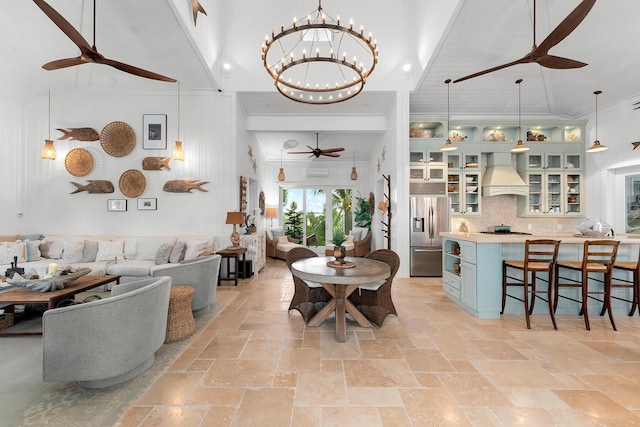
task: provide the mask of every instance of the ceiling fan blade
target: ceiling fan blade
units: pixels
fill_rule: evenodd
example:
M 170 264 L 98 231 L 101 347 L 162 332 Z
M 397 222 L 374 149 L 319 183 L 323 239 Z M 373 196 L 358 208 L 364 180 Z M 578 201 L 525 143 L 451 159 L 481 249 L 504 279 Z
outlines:
M 453 83 L 456 83 L 473 78 L 486 74 L 505 68 L 512 66 L 517 64 L 526 62 L 523 57 L 521 59 L 511 62 L 504 64 L 488 69 L 469 75 L 460 78 L 453 81 Z
M 331 148 L 327 149 L 323 149 L 322 152 L 326 153 L 330 153 L 343 151 L 346 149 L 342 148 Z
M 60 28 L 67 37 L 81 49 L 93 50 L 89 44 L 84 38 L 67 20 L 48 4 L 42 0 L 33 0 L 36 5 L 48 16 L 50 20 Z
M 321 155 L 329 157 L 340 157 L 340 155 L 338 154 L 330 153 L 326 152 L 322 152 Z
M 74 58 L 69 58 L 52 61 L 43 65 L 42 68 L 49 71 L 54 70 L 75 66 L 87 63 L 90 61 L 85 60 L 81 57 Z
M 597 0 L 584 0 L 546 37 L 547 38 L 531 53 L 535 56 L 540 56 L 545 54 L 554 46 L 560 42 L 570 34 L 583 21 L 590 11 Z
M 304 151 L 306 152 L 287 152 L 287 154 L 307 154 L 311 153 L 308 151 Z
M 540 65 L 548 68 L 559 69 L 567 69 L 580 68 L 585 66 L 589 64 L 583 62 L 557 56 L 551 55 L 545 55 L 540 58 L 536 61 Z
M 111 66 L 122 71 L 141 77 L 168 82 L 176 82 L 177 80 L 140 68 L 110 59 L 104 58 L 97 62 Z

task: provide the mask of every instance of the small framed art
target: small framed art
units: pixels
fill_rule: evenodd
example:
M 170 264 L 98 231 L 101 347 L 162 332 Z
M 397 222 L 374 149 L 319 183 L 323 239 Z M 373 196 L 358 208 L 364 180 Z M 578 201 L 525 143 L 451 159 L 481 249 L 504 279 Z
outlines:
M 157 199 L 155 198 L 140 198 L 138 199 L 137 200 L 137 209 L 140 210 L 157 210 Z
M 108 199 L 108 203 L 107 210 L 111 212 L 123 212 L 127 211 L 127 200 L 125 199 Z
M 166 131 L 167 115 L 163 114 L 145 114 L 143 117 L 143 149 L 166 149 L 167 145 L 166 138 L 167 138 Z

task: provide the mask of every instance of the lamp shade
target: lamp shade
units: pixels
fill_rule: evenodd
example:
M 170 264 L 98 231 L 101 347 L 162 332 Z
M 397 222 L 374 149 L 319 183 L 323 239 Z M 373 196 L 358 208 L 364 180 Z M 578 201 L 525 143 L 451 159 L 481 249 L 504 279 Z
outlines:
M 242 212 L 227 212 L 226 222 L 224 223 L 229 224 L 243 224 L 244 222 L 244 218 Z
M 269 218 L 276 218 L 277 216 L 277 209 L 275 208 L 267 208 L 266 211 L 266 217 Z

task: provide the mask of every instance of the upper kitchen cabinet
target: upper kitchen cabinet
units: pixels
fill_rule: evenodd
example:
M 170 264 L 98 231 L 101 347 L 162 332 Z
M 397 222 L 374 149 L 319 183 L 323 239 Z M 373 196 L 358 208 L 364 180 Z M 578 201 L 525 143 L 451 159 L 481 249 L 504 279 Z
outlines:
M 532 150 L 523 154 L 526 158 L 526 162 L 522 168 L 533 171 L 546 170 L 553 170 L 557 171 L 564 170 L 582 170 L 582 153 L 537 153 Z M 553 147 L 557 149 L 559 147 Z

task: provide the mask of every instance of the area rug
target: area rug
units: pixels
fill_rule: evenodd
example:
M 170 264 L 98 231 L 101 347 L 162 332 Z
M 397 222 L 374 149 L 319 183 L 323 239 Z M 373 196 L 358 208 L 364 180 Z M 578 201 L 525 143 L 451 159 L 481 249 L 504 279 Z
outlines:
M 196 333 L 187 339 L 163 345 L 156 354 L 155 363 L 150 369 L 137 377 L 123 384 L 103 389 L 93 390 L 80 387 L 74 382 L 66 383 L 43 383 L 42 378 L 42 348 L 41 337 L 7 338 L 0 338 L 0 367 L 4 372 L 0 377 L 3 385 L 0 392 L 0 425 L 8 427 L 37 426 L 111 426 L 115 424 L 128 406 L 144 392 L 182 353 L 207 325 L 221 313 L 237 296 L 238 292 L 218 292 L 210 311 L 196 319 Z

